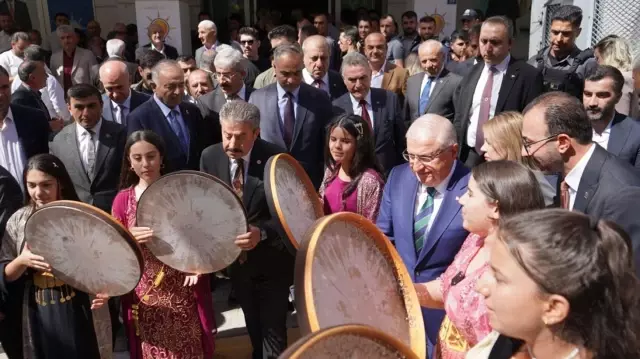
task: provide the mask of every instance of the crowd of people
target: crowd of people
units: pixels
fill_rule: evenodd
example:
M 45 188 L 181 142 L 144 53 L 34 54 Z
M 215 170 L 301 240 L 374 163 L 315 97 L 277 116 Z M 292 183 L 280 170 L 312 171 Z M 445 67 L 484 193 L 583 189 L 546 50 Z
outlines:
M 551 13 L 550 44 L 527 61 L 512 57 L 513 19 L 502 16 L 483 17 L 476 9 L 464 11 L 461 26 L 444 42 L 436 32 L 435 19 L 408 11 L 401 16 L 403 34 L 393 16 L 360 11 L 339 30 L 328 13 L 297 17 L 297 25 L 235 27 L 228 45 L 220 42 L 217 25 L 202 12 L 194 35 L 203 45 L 187 55 L 166 43 L 162 27 L 148 27 L 149 44 L 138 46 L 136 25 L 118 24 L 104 41 L 96 20 L 81 34 L 69 24 L 69 16 L 58 13 L 50 52 L 41 47 L 39 32 L 12 31 L 11 14 L 0 13 L 1 40 L 10 34 L 10 47 L 0 55 L 0 341 L 9 358 L 105 358 L 111 351 L 120 328 L 124 327 L 131 358 L 213 358 L 216 327 L 212 298 L 217 276 L 180 272 L 163 264 L 144 244 L 154 240 L 154 229 L 136 224 L 136 205 L 143 192 L 162 175 L 181 170 L 197 170 L 216 176 L 228 184 L 242 200 L 251 221 L 248 232 L 234 239 L 242 254 L 225 272 L 232 284 L 234 298 L 243 311 L 255 358 L 277 358 L 288 345 L 286 321 L 295 256 L 288 251 L 281 226 L 269 210 L 264 189 L 264 168 L 270 156 L 289 152 L 300 164 L 318 191 L 326 215 L 349 210 L 375 223 L 396 248 L 415 285 L 421 303 L 430 358 L 640 358 L 640 219 L 633 209 L 640 200 L 640 58 L 633 61 L 628 41 L 613 34 L 602 39 L 591 49 L 579 49 L 575 42 L 581 30 L 582 10 L 567 4 Z M 46 253 L 32 253 L 23 232 L 28 217 L 36 209 L 55 200 L 82 201 L 112 214 L 141 244 L 144 263 L 143 275 L 135 290 L 119 298 L 88 295 L 53 276 Z

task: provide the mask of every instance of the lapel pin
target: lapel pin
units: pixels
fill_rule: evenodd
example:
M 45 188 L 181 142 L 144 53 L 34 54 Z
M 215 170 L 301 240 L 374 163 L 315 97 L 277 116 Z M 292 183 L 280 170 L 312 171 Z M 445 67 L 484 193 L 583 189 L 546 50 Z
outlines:
M 263 162 L 260 160 L 255 161 L 258 163 L 256 164 L 260 164 Z
M 515 74 L 511 74 L 511 78 L 515 78 Z
M 587 192 L 584 193 L 584 198 L 587 199 L 589 195 L 589 193 Z

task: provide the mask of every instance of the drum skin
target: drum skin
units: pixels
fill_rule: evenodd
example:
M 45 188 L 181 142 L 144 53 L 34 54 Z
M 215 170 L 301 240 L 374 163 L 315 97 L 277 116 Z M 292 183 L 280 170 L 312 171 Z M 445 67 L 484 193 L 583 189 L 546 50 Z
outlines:
M 175 269 L 186 273 L 205 274 L 221 270 L 232 264 L 240 256 L 241 249 L 234 243 L 237 236 L 248 232 L 248 224 L 245 210 L 242 203 L 233 190 L 221 180 L 208 174 L 196 171 L 177 171 L 161 177 L 148 187 L 140 197 L 137 209 L 137 226 L 148 227 L 154 231 L 154 236 L 146 245 L 161 262 Z
M 295 282 L 295 293 L 299 324 L 303 333 L 311 333 L 327 327 L 349 324 L 358 324 L 371 326 L 388 334 L 408 346 L 421 358 L 426 357 L 426 338 L 421 308 L 411 279 L 401 259 L 390 241 L 369 220 L 355 213 L 341 212 L 321 218 L 309 229 L 296 257 Z
M 265 192 L 270 211 L 273 217 L 278 218 L 286 234 L 285 243 L 290 252 L 295 254 L 306 232 L 316 220 L 324 215 L 324 211 L 316 190 L 307 174 L 299 163 L 291 155 L 282 153 L 271 157 L 266 163 L 264 176 Z
M 381 331 L 371 327 L 359 325 L 343 325 L 328 328 L 306 335 L 291 346 L 278 358 L 281 359 L 401 359 L 420 359 L 417 355 L 407 346 L 395 338 Z
M 43 256 L 52 268 L 52 273 L 71 287 L 90 294 L 105 294 L 111 297 L 124 295 L 134 289 L 140 280 L 143 270 L 143 258 L 139 247 L 133 236 L 115 219 L 105 212 L 90 205 L 74 201 L 55 201 L 41 207 L 32 213 L 25 225 L 25 238 L 30 250 L 34 253 Z

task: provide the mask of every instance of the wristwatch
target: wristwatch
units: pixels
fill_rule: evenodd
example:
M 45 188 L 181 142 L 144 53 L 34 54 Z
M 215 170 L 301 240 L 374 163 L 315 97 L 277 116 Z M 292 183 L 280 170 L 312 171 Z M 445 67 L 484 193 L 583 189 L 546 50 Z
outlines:
M 261 234 L 260 241 L 263 241 L 267 239 L 267 233 L 265 229 L 261 228 L 260 231 L 260 236 Z

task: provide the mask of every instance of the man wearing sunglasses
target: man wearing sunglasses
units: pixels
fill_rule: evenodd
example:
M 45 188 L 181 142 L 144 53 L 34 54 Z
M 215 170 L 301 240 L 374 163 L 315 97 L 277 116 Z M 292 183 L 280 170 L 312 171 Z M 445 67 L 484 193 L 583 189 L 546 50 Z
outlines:
M 259 50 L 261 43 L 257 30 L 251 27 L 244 27 L 239 30 L 239 38 L 243 56 L 256 66 L 259 71 L 263 72 L 270 68 L 271 64 L 268 58 L 262 57 L 259 56 Z
M 513 40 L 511 20 L 497 15 L 486 20 L 481 27 L 479 39 L 480 52 L 483 61 L 478 62 L 462 80 L 456 91 L 454 124 L 458 133 L 460 144 L 460 159 L 470 168 L 484 161 L 483 154 L 481 148 L 484 142 L 484 135 L 482 131 L 482 125 L 497 114 L 506 111 L 521 111 L 543 91 L 542 74 L 532 66 L 511 57 L 510 52 Z

